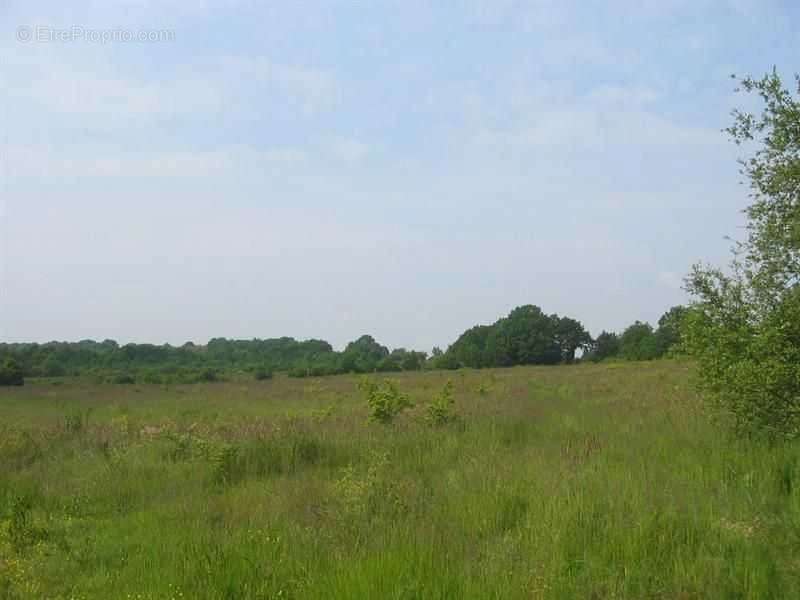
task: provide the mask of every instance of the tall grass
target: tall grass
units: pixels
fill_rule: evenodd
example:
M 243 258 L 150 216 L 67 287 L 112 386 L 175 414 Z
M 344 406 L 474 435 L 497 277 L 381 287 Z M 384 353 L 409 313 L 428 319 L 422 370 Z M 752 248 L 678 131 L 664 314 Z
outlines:
M 707 415 L 689 387 L 689 365 L 666 361 L 655 363 L 400 374 L 392 379 L 413 405 L 388 424 L 374 423 L 354 377 L 294 380 L 278 376 L 271 380 L 184 386 L 118 386 L 71 382 L 56 386 L 42 380 L 20 389 L 0 391 L 0 598 L 715 598 L 800 598 L 800 446 L 733 439 Z M 447 406 L 458 417 L 430 427 L 429 407 L 441 401 L 442 389 L 452 390 Z

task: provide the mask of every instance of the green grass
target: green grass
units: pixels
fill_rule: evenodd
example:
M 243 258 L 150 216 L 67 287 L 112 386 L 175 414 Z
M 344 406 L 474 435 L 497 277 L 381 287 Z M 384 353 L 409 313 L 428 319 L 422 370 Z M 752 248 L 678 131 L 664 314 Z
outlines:
M 0 598 L 379 598 L 383 599 L 440 598 L 800 598 L 800 447 L 733 439 L 708 417 L 689 385 L 689 365 L 664 362 L 399 374 L 391 377 L 415 405 L 387 426 L 369 421 L 369 410 L 353 376 L 295 380 L 277 376 L 271 380 L 183 386 L 121 386 L 39 381 L 18 389 L 0 389 Z M 456 420 L 435 428 L 427 417 L 429 405 L 451 378 Z

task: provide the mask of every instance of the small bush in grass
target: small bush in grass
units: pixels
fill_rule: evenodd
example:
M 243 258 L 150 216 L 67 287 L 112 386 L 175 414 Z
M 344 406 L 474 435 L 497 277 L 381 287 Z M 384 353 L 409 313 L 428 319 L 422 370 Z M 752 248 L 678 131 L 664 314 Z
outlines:
M 341 509 L 337 516 L 345 521 L 349 520 L 358 528 L 377 516 L 396 516 L 408 510 L 397 481 L 391 476 L 389 454 L 376 451 L 370 455 L 366 468 L 358 468 L 351 464 L 343 469 L 341 477 L 334 482 L 335 496 L 339 501 Z
M 31 517 L 32 503 L 29 497 L 22 496 L 18 496 L 12 499 L 11 508 L 11 517 L 8 529 L 9 537 L 13 548 L 18 552 L 33 541 L 34 533 Z
M 32 513 L 33 509 L 33 500 L 27 495 L 14 495 L 11 501 L 10 519 L 6 531 L 12 548 L 15 552 L 19 553 L 38 542 L 47 540 L 50 536 L 46 529 L 35 526 Z
M 449 379 L 441 391 L 426 408 L 426 419 L 429 424 L 436 426 L 441 426 L 456 420 L 457 416 L 454 410 L 454 400 L 453 396 L 454 386 L 452 380 Z
M 63 422 L 65 431 L 70 434 L 78 434 L 82 432 L 88 422 L 88 412 L 84 417 L 84 414 L 78 411 L 63 416 L 65 417 Z
M 212 481 L 217 485 L 223 486 L 232 484 L 238 482 L 244 474 L 243 463 L 240 459 L 240 452 L 237 446 L 229 444 L 225 444 L 217 449 L 212 458 L 213 464 Z
M 370 411 L 370 420 L 386 424 L 391 423 L 397 415 L 405 409 L 413 406 L 406 395 L 401 393 L 395 383 L 387 379 L 380 383 L 376 382 L 365 377 L 358 384 L 359 390 L 365 395 Z

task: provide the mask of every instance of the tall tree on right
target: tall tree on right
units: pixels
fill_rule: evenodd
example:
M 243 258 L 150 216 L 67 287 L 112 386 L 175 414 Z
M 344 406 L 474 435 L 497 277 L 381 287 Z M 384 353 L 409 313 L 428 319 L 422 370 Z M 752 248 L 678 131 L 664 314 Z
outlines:
M 795 91 L 787 90 L 774 70 L 760 79 L 742 78 L 739 90 L 759 97 L 763 104 L 760 114 L 734 110 L 734 121 L 727 131 L 738 145 L 755 146 L 752 153 L 741 161 L 741 171 L 750 184 L 751 202 L 745 210 L 748 233 L 746 239 L 734 245 L 732 262 L 727 270 L 697 264 L 687 279 L 687 289 L 695 298 L 683 325 L 683 345 L 698 361 L 701 388 L 708 396 L 733 416 L 734 423 L 741 431 L 763 433 L 771 437 L 797 437 L 800 433 L 800 77 L 795 76 Z

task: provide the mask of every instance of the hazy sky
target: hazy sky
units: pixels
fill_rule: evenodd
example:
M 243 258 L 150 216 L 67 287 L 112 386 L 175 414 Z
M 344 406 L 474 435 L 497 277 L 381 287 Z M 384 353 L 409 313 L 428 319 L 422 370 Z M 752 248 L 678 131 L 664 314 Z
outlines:
M 680 281 L 695 260 L 725 261 L 729 245 L 724 236 L 739 236 L 747 190 L 738 184 L 737 151 L 721 132 L 733 107 L 747 100 L 734 94 L 730 73 L 762 74 L 774 65 L 785 75 L 798 68 L 800 9 L 794 1 L 744 0 L 633 1 L 267 2 L 228 0 L 143 0 L 80 2 L 6 0 L 0 4 L 0 138 L 3 162 L 0 208 L 0 341 L 31 341 L 95 339 L 179 343 L 216 337 L 317 337 L 339 346 L 365 332 L 387 345 L 427 350 L 449 344 L 468 326 L 492 322 L 515 306 L 528 303 L 582 320 L 592 333 L 620 329 L 636 319 L 654 321 L 669 306 L 685 301 Z M 147 43 L 99 39 L 116 29 L 132 34 L 169 31 L 165 40 Z

